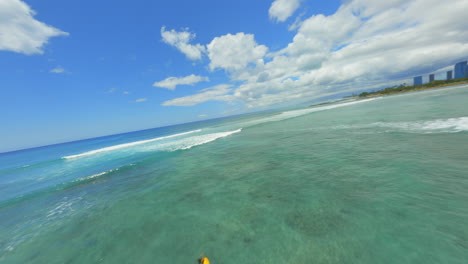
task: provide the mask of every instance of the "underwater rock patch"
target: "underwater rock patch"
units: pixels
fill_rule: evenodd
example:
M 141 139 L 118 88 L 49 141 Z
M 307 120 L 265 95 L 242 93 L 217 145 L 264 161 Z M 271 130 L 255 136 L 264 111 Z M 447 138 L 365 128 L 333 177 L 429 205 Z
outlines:
M 314 237 L 320 237 L 325 236 L 339 229 L 344 223 L 344 218 L 335 212 L 329 211 L 322 209 L 308 209 L 306 210 L 300 210 L 294 211 L 288 214 L 285 219 L 286 224 L 291 228 L 304 235 Z

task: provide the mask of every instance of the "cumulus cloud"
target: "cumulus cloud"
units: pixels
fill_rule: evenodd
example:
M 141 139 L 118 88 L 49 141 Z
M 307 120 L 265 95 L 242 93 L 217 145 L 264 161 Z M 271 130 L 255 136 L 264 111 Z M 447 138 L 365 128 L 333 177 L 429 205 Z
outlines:
M 210 60 L 209 65 L 210 70 L 221 69 L 226 70 L 231 80 L 236 83 L 237 87 L 208 93 L 204 91 L 194 95 L 165 102 L 164 105 L 193 105 L 210 100 L 239 102 L 250 108 L 258 108 L 294 102 L 304 102 L 320 97 L 406 82 L 411 84 L 411 78 L 416 75 L 431 73 L 468 58 L 468 25 L 466 21 L 466 10 L 468 10 L 468 0 L 451 0 L 449 9 L 447 3 L 434 0 L 390 0 L 386 1 L 364 0 L 350 0 L 345 2 L 331 15 L 316 14 L 305 18 L 295 25 L 295 34 L 290 43 L 278 51 L 270 52 L 266 46 L 257 44 L 253 34 L 239 33 L 235 35 L 229 34 L 215 38 L 207 46 L 207 54 Z
M 189 43 L 196 37 L 196 34 L 189 32 L 187 28 L 179 32 L 173 29 L 169 31 L 166 30 L 165 27 L 161 27 L 161 34 L 163 42 L 172 46 L 173 46 L 186 55 L 187 58 L 191 60 L 201 60 L 202 56 L 205 51 L 205 47 L 203 45 L 197 44 L 194 45 Z
M 183 77 L 177 78 L 179 77 L 169 77 L 161 81 L 157 82 L 154 83 L 153 86 L 158 87 L 164 88 L 172 90 L 176 89 L 176 86 L 181 85 L 193 85 L 199 82 L 205 81 L 209 81 L 208 77 L 199 76 L 192 74 L 191 75 Z
M 301 0 L 275 0 L 270 7 L 269 12 L 269 18 L 278 22 L 283 22 L 286 20 L 299 8 Z
M 334 14 L 327 16 L 320 14 L 313 15 L 301 22 L 293 39 L 285 48 L 273 55 L 270 61 L 253 69 L 246 69 L 234 76 L 239 81 L 245 81 L 233 92 L 237 100 L 243 102 L 249 107 L 261 107 L 295 101 L 306 101 L 315 98 L 338 93 L 370 88 L 395 82 L 406 82 L 416 74 L 427 74 L 462 59 L 466 59 L 468 52 L 468 25 L 463 10 L 468 10 L 468 2 L 461 0 L 451 1 L 449 9 L 442 2 L 417 0 L 407 1 L 399 0 L 387 1 L 356 0 L 344 2 Z
M 207 47 L 208 56 L 210 60 L 209 66 L 212 71 L 218 68 L 224 69 L 230 71 L 240 70 L 247 67 L 251 63 L 263 63 L 263 58 L 268 51 L 267 47 L 263 45 L 258 45 L 254 39 L 254 35 L 250 34 L 240 33 L 235 35 L 229 34 L 219 37 L 215 37 Z
M 329 16 L 325 16 L 321 14 L 313 16 L 303 21 L 292 41 L 284 51 L 291 55 L 298 55 L 315 53 L 319 53 L 323 54 L 331 51 L 331 49 L 344 44 L 344 41 L 363 23 L 360 18 L 354 15 L 350 6 L 341 6 L 335 14 Z
M 67 36 L 67 33 L 34 19 L 35 12 L 25 3 L 19 0 L 0 0 L 0 50 L 10 51 L 29 55 L 34 54 L 43 54 L 43 46 L 48 42 L 49 38 L 59 36 Z
M 457 8 L 468 8 L 466 1 L 452 1 L 451 8 L 446 8 L 436 1 L 392 1 L 394 5 L 380 3 L 370 4 L 371 1 L 352 1 L 348 6 L 343 7 L 343 14 L 336 13 L 341 17 L 353 16 L 360 20 L 348 29 L 336 34 L 332 42 L 335 46 L 329 46 L 329 55 L 322 68 L 305 74 L 305 78 L 315 84 L 330 84 L 348 82 L 394 79 L 398 77 L 407 77 L 415 73 L 426 73 L 454 62 L 467 54 L 468 50 L 468 26 L 463 21 L 463 12 Z M 424 8 L 424 15 L 419 11 Z M 343 47 L 336 50 L 336 45 Z
M 52 73 L 57 73 L 55 74 L 65 73 L 65 69 L 63 67 L 59 66 L 49 71 Z
M 216 86 L 204 89 L 199 91 L 199 93 L 192 95 L 173 99 L 162 103 L 163 106 L 191 106 L 195 105 L 209 101 L 229 101 L 233 100 L 233 96 L 229 94 L 232 86 L 227 84 L 222 84 Z

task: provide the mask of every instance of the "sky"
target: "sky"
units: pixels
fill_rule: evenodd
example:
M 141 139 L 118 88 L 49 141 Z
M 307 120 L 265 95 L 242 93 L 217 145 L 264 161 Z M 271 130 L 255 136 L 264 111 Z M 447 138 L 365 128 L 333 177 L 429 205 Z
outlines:
M 436 79 L 442 79 L 445 71 L 452 68 L 454 63 L 468 58 L 468 26 L 467 19 L 468 1 L 464 0 L 345 0 L 341 1 L 289 0 L 180 0 L 162 1 L 136 0 L 132 1 L 46 0 L 0 0 L 0 152 L 201 120 L 306 103 L 319 98 L 403 83 L 411 84 L 412 76 L 436 72 Z

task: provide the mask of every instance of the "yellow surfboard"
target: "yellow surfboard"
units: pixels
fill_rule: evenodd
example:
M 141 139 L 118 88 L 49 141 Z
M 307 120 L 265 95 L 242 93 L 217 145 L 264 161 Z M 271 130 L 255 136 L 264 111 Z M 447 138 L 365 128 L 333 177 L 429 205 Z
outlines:
M 209 259 L 202 254 L 200 259 L 199 262 L 201 264 L 210 264 L 210 263 Z

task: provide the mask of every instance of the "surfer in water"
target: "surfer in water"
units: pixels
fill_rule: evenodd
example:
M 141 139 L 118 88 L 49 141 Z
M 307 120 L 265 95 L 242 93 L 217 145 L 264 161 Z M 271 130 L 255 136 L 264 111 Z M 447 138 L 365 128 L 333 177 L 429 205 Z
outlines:
M 210 263 L 209 259 L 202 254 L 201 255 L 199 259 L 198 258 L 198 263 L 201 264 L 210 264 Z

